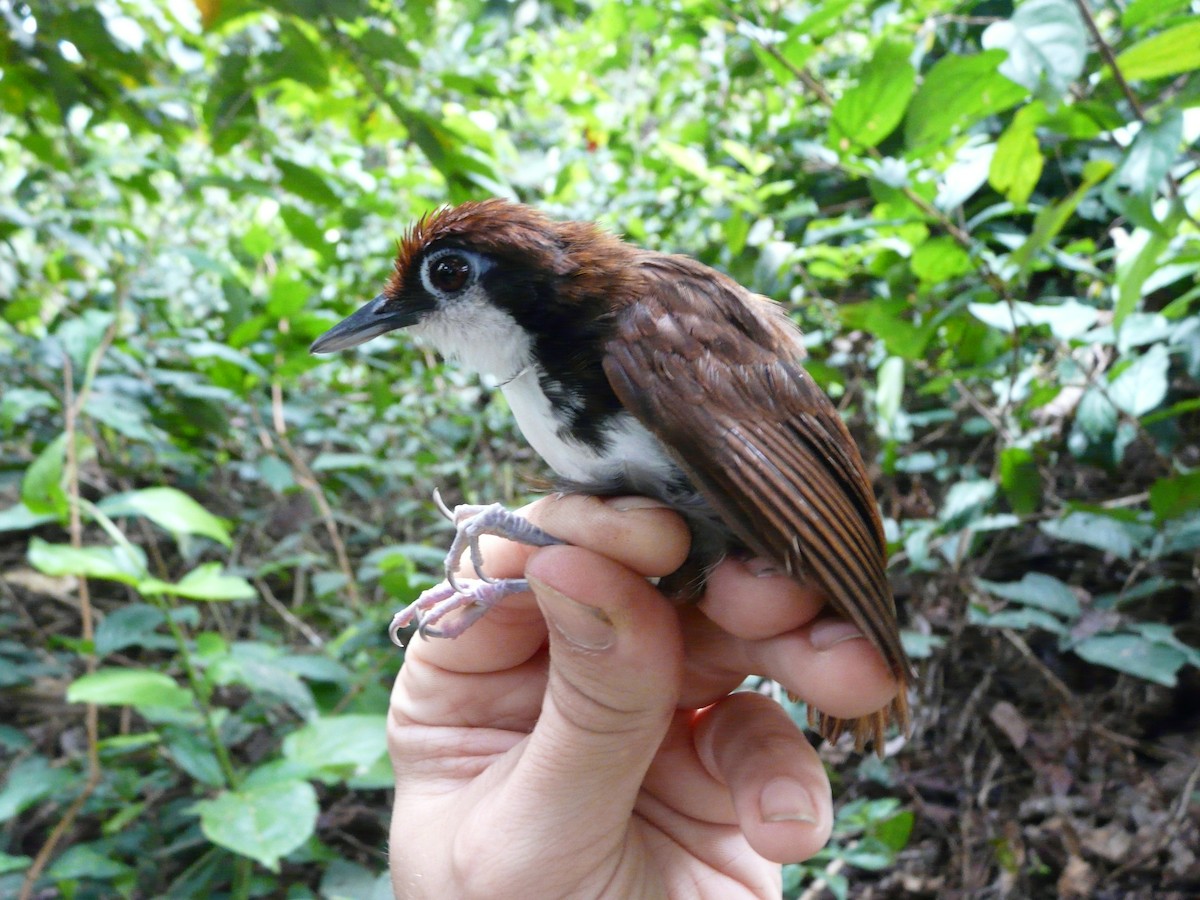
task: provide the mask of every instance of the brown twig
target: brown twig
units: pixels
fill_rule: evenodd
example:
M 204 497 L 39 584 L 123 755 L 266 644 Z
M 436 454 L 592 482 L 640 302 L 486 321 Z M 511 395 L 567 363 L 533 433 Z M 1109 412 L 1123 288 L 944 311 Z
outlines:
M 69 504 L 69 535 L 71 546 L 77 550 L 82 548 L 82 526 L 78 450 L 77 446 L 78 420 L 102 356 L 115 338 L 122 296 L 118 295 L 113 319 L 88 362 L 79 394 L 74 393 L 74 373 L 70 355 L 64 354 L 63 362 L 65 455 L 64 476 Z M 86 737 L 86 775 L 83 788 L 52 830 L 25 874 L 19 894 L 20 900 L 28 900 L 32 897 L 34 886 L 62 838 L 72 826 L 84 804 L 101 782 L 101 770 L 98 751 L 98 707 L 89 702 L 85 707 L 84 718 Z M 94 639 L 94 621 L 88 579 L 81 577 L 77 578 L 82 641 L 91 644 Z M 85 673 L 94 674 L 97 664 L 94 652 L 88 652 L 84 657 Z
M 272 410 L 272 420 L 275 438 L 292 466 L 297 478 L 297 483 L 309 493 L 317 506 L 335 553 L 339 568 L 346 581 L 346 591 L 352 607 L 357 611 L 362 609 L 362 601 L 346 547 L 341 537 L 333 512 L 315 475 L 302 456 L 298 454 L 288 438 L 282 403 L 282 388 L 278 381 L 271 384 Z
M 1144 108 L 1122 72 L 1111 47 L 1103 37 L 1087 3 L 1083 0 L 1075 0 L 1075 4 L 1099 52 L 1138 121 L 1145 126 L 1148 122 Z M 1169 171 L 1166 176 L 1169 196 L 1175 201 L 1179 201 L 1179 187 L 1174 177 Z
M 324 645 L 324 640 L 314 629 L 289 610 L 274 594 L 267 583 L 262 578 L 255 578 L 255 584 L 260 594 L 269 606 L 289 625 L 305 637 L 312 646 L 319 648 Z

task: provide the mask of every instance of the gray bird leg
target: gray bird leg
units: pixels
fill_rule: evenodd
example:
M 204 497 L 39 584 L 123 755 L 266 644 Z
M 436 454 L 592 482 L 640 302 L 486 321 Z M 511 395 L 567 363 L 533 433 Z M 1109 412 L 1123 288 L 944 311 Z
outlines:
M 444 565 L 446 580 L 456 591 L 460 590 L 456 573 L 463 556 L 469 548 L 472 565 L 478 577 L 489 584 L 496 581 L 483 573 L 483 560 L 479 540 L 484 534 L 497 536 L 534 547 L 543 547 L 564 543 L 498 503 L 483 505 L 458 505 L 452 511 L 442 500 L 439 492 L 435 491 L 434 500 L 445 517 L 456 525 L 456 533 L 446 557 Z
M 440 510 L 456 527 L 456 533 L 444 562 L 445 581 L 421 594 L 414 602 L 396 615 L 388 628 L 389 638 L 400 646 L 399 631 L 416 621 L 421 635 L 429 637 L 456 638 L 503 598 L 530 589 L 525 579 L 494 579 L 483 573 L 483 558 L 478 539 L 486 533 L 539 548 L 564 543 L 498 503 L 486 505 L 460 505 L 451 510 L 435 490 L 434 500 Z M 461 583 L 455 573 L 468 550 L 473 568 L 480 581 Z M 442 628 L 432 627 L 456 610 L 467 610 L 460 617 Z
M 394 616 L 388 630 L 389 638 L 398 646 L 403 646 L 398 633 L 414 622 L 418 622 L 418 631 L 422 636 L 453 639 L 462 634 L 502 599 L 513 594 L 529 590 L 528 582 L 524 579 L 503 579 L 489 582 L 473 582 L 457 590 L 444 581 L 422 593 L 418 599 Z M 441 628 L 432 627 L 451 613 L 459 609 L 466 610 L 458 619 Z

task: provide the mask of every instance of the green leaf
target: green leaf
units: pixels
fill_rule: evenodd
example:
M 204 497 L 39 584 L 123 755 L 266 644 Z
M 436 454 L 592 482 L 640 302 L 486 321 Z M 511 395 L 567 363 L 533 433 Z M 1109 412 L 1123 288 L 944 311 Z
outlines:
M 1055 96 L 1061 95 L 1082 74 L 1087 56 L 1088 36 L 1078 10 L 1070 0 L 1028 0 L 1020 4 L 1011 19 L 994 23 L 985 30 L 981 39 L 982 46 L 988 49 L 999 48 L 1007 51 L 1008 57 L 998 69 L 1003 75 L 1035 92 L 1044 79 Z
M 988 178 L 990 184 L 1011 202 L 1021 208 L 1025 205 L 1040 179 L 1044 164 L 1044 159 L 1036 133 L 1037 124 L 1044 115 L 1044 108 L 1038 104 L 1023 108 L 1015 117 L 998 141 L 989 169 Z
M 395 900 L 390 875 L 386 871 L 381 873 L 343 859 L 336 859 L 330 863 L 323 873 L 319 887 L 319 896 L 325 900 Z
M 1116 270 L 1117 301 L 1114 312 L 1113 327 L 1120 329 L 1128 317 L 1134 313 L 1143 294 L 1143 288 L 1148 278 L 1157 270 L 1159 258 L 1171 243 L 1168 236 L 1157 231 L 1151 232 L 1140 228 L 1135 230 L 1126 247 L 1118 254 Z
M 12 763 L 6 762 L 7 771 L 4 784 L 0 791 L 0 823 L 13 819 L 27 809 L 47 798 L 61 793 L 78 778 L 69 767 L 51 767 L 43 756 L 33 756 Z
M 314 833 L 319 809 L 316 793 L 311 784 L 298 780 L 280 782 L 240 791 L 224 791 L 214 799 L 198 802 L 195 807 L 200 816 L 201 830 L 212 843 L 255 860 L 274 872 L 279 872 L 279 859 L 303 845 Z
M 280 185 L 288 192 L 322 206 L 336 206 L 339 202 L 339 197 L 329 186 L 324 177 L 313 169 L 302 166 L 278 156 L 274 156 L 274 161 L 281 173 Z
M 224 575 L 220 562 L 212 562 L 198 566 L 177 582 L 173 583 L 154 579 L 147 579 L 138 584 L 139 591 L 146 596 L 170 594 L 189 599 L 204 601 L 252 600 L 257 598 L 257 593 L 247 580 L 239 576 Z
M 262 54 L 261 61 L 267 78 L 273 80 L 290 79 L 318 90 L 327 87 L 329 79 L 328 64 L 321 46 L 309 39 L 299 27 L 285 19 L 280 23 L 279 38 L 280 49 Z M 396 61 L 406 52 L 400 42 L 392 40 L 395 51 L 388 61 Z M 293 11 L 293 15 L 306 18 L 304 13 Z M 314 8 L 313 15 L 318 15 L 324 9 Z
M 1191 511 L 1200 508 L 1200 468 L 1191 472 L 1155 480 L 1150 489 L 1150 506 L 1158 522 L 1178 518 Z
M 267 316 L 279 319 L 290 317 L 304 308 L 312 295 L 312 288 L 293 274 L 277 276 L 272 282 L 266 310 Z
M 970 524 L 970 520 L 976 517 L 991 503 L 996 491 L 996 486 L 991 480 L 974 479 L 957 482 L 947 492 L 943 505 L 938 514 L 939 519 L 949 527 L 964 527 Z
M 208 537 L 226 546 L 231 546 L 232 540 L 227 527 L 221 520 L 211 514 L 192 498 L 183 492 L 171 487 L 154 487 L 108 497 L 97 506 L 110 517 L 137 515 L 145 516 L 174 535 L 193 534 Z
M 900 357 L 888 357 L 879 368 L 875 398 L 878 432 L 886 439 L 894 436 L 897 417 L 900 412 L 903 395 L 905 362 Z
M 1071 588 L 1058 579 L 1041 573 L 1026 573 L 1019 582 L 996 582 L 978 578 L 974 580 L 976 585 L 993 596 L 1041 609 L 1069 619 L 1077 618 L 1081 612 L 1078 600 Z
M 12 855 L 0 850 L 0 875 L 23 871 L 29 867 L 32 863 L 32 857 L 26 856 Z
M 1007 609 L 994 613 L 989 613 L 972 604 L 968 609 L 968 623 L 986 627 L 1015 629 L 1021 631 L 1037 628 L 1061 635 L 1066 636 L 1069 630 L 1063 621 L 1044 611 L 1033 607 L 1026 607 Z
M 177 766 L 201 784 L 216 788 L 225 787 L 225 777 L 220 764 L 210 745 L 194 732 L 175 727 L 167 732 L 166 749 Z
M 134 646 L 152 647 L 157 646 L 168 646 L 173 643 L 168 636 L 157 634 L 156 630 L 165 620 L 165 614 L 158 608 L 144 604 L 131 604 L 109 612 L 96 628 L 94 642 L 96 655 L 101 658 L 122 649 Z
M 45 574 L 56 576 L 72 575 L 82 577 L 117 581 L 135 586 L 145 574 L 146 561 L 140 548 L 93 546 L 77 548 L 63 544 L 51 544 L 35 536 L 30 542 L 26 556 L 32 566 Z
M 1106 160 L 1093 160 L 1084 166 L 1082 182 L 1070 195 L 1057 203 L 1048 204 L 1038 213 L 1030 236 L 1012 255 L 1012 260 L 1024 274 L 1031 266 L 1034 256 L 1056 236 L 1068 222 L 1085 195 L 1108 176 L 1113 169 L 1113 164 Z
M 284 739 L 283 754 L 285 758 L 315 772 L 322 770 L 343 776 L 365 771 L 386 753 L 386 721 L 384 715 L 341 715 L 322 718 L 290 734 Z
M 1169 359 L 1165 344 L 1153 344 L 1149 350 L 1118 374 L 1108 387 L 1108 397 L 1118 409 L 1134 417 L 1139 417 L 1157 408 L 1167 396 Z
M 907 847 L 915 822 L 913 811 L 904 810 L 878 824 L 872 829 L 875 837 L 893 851 L 897 853 Z
M 1000 454 L 1000 477 L 1001 485 L 1013 511 L 1020 515 L 1029 515 L 1039 508 L 1042 496 L 1041 478 L 1032 452 L 1027 448 L 1007 447 Z
M 1126 6 L 1121 16 L 1121 26 L 1126 29 L 1132 29 L 1138 26 L 1155 22 L 1178 11 L 1189 5 L 1190 0 L 1136 0 Z
M 142 669 L 122 668 L 106 668 L 80 677 L 69 686 L 67 692 L 67 702 L 143 707 L 161 707 L 180 709 L 191 706 L 194 700 L 191 692 L 178 684 L 170 677 L 160 672 Z
M 1101 634 L 1086 639 L 1073 647 L 1075 653 L 1089 662 L 1118 670 L 1170 688 L 1177 684 L 1176 674 L 1188 660 L 1186 654 L 1176 647 L 1148 640 L 1137 634 Z
M 329 255 L 331 248 L 325 238 L 324 232 L 313 218 L 294 206 L 288 205 L 282 205 L 279 211 L 279 215 L 290 233 L 305 246 L 323 256 Z
M 1138 132 L 1118 169 L 1110 180 L 1109 186 L 1113 189 L 1119 186 L 1126 187 L 1135 194 L 1151 197 L 1155 194 L 1179 156 L 1183 143 L 1183 115 L 1180 109 L 1167 109 L 1158 121 L 1143 126 Z
M 249 58 L 231 47 L 220 59 L 219 67 L 210 85 L 204 108 L 204 119 L 208 129 L 215 154 L 222 155 L 249 134 L 258 121 L 258 110 L 253 88 L 246 78 L 250 65 Z
M 909 148 L 917 150 L 929 144 L 940 143 L 953 134 L 963 132 L 982 118 L 1005 110 L 1020 102 L 1026 95 L 1026 89 L 999 73 L 998 68 L 1006 56 L 1005 51 L 996 49 L 970 56 L 948 55 L 934 65 L 910 104 L 906 125 L 906 142 Z
M 1091 329 L 1099 318 L 1099 310 L 1071 298 L 1057 304 L 1043 303 L 1037 304 L 1021 301 L 990 303 L 969 303 L 967 309 L 973 316 L 993 328 L 1009 333 L 1020 327 L 1047 325 L 1054 336 L 1061 340 L 1069 340 L 1080 337 Z
M 1126 79 L 1135 80 L 1161 78 L 1200 68 L 1200 19 L 1192 19 L 1139 42 L 1118 55 L 1116 62 Z
M 923 283 L 932 284 L 946 282 L 972 271 L 973 267 L 970 257 L 954 238 L 947 236 L 941 236 L 926 241 L 916 248 L 911 258 L 911 269 Z
M 133 874 L 134 870 L 128 865 L 113 858 L 112 849 L 104 845 L 102 850 L 88 844 L 77 844 L 68 848 L 53 864 L 46 873 L 48 878 L 55 881 L 66 881 L 83 879 L 112 880 Z
M 57 516 L 50 514 L 34 514 L 22 503 L 6 509 L 0 512 L 0 532 L 28 530 L 53 521 L 57 521 Z
M 1073 512 L 1062 519 L 1043 522 L 1039 526 L 1041 531 L 1059 540 L 1086 545 L 1112 554 L 1122 559 L 1129 559 L 1133 554 L 1135 547 L 1134 535 L 1118 520 L 1093 513 Z
M 61 519 L 65 518 L 69 509 L 68 499 L 62 483 L 66 451 L 66 433 L 62 433 L 48 444 L 28 467 L 21 483 L 21 500 L 26 508 L 36 515 L 49 515 Z
M 836 148 L 845 149 L 850 146 L 873 147 L 893 132 L 902 119 L 915 88 L 916 74 L 909 60 L 912 50 L 910 45 L 884 41 L 866 67 L 862 79 L 845 93 L 833 108 L 830 124 L 830 143 Z

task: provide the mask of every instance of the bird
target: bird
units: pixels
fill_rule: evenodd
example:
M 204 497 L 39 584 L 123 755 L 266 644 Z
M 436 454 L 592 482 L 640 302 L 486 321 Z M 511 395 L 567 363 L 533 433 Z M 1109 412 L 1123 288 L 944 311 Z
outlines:
M 818 584 L 833 611 L 853 622 L 881 653 L 900 686 L 889 707 L 850 722 L 810 710 L 810 723 L 831 741 L 850 728 L 860 751 L 871 740 L 880 754 L 888 721 L 908 729 L 907 685 L 914 674 L 900 639 L 895 602 L 886 575 L 886 542 L 873 491 L 859 450 L 832 402 L 801 364 L 806 355 L 800 331 L 780 305 L 690 257 L 637 248 L 591 222 L 557 220 L 528 205 L 496 198 L 439 208 L 418 219 L 399 242 L 392 273 L 379 295 L 318 338 L 310 348 L 315 355 L 343 350 L 403 328 L 449 361 L 498 382 L 524 438 L 554 472 L 560 489 L 603 495 L 641 494 L 658 499 L 684 516 L 694 536 L 685 574 L 672 581 L 676 595 L 695 597 L 702 593 L 704 574 L 730 552 L 762 557 L 798 581 Z M 397 616 L 392 630 L 420 618 L 423 633 L 454 637 L 465 625 L 439 632 L 431 626 L 454 610 L 470 608 L 467 625 L 505 595 L 528 587 L 524 580 L 495 581 L 484 574 L 476 540 L 481 533 L 498 533 L 536 545 L 559 541 L 497 504 L 447 509 L 437 501 L 459 527 L 447 561 L 447 580 Z M 464 586 L 452 571 L 468 548 L 480 581 Z

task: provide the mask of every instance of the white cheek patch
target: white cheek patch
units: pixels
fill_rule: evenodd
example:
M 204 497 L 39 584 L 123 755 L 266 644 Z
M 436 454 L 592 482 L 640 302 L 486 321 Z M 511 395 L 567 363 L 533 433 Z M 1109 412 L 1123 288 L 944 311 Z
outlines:
M 438 308 L 424 317 L 419 324 L 410 327 L 410 333 L 432 346 L 439 354 L 479 374 L 492 376 L 502 381 L 513 377 L 532 362 L 532 342 L 527 332 L 507 313 L 497 308 L 489 299 L 481 286 L 476 285 L 452 300 L 439 302 Z

